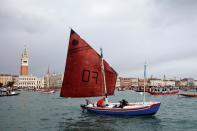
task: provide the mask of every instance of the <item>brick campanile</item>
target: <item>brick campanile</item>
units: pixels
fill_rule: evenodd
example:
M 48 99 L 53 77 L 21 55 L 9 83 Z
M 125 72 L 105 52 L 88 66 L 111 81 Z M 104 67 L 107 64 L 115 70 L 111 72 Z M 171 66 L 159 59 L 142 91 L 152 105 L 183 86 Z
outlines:
M 26 47 L 23 51 L 21 58 L 21 64 L 20 75 L 23 76 L 28 76 L 29 75 L 29 71 L 28 67 L 29 59 L 27 50 Z

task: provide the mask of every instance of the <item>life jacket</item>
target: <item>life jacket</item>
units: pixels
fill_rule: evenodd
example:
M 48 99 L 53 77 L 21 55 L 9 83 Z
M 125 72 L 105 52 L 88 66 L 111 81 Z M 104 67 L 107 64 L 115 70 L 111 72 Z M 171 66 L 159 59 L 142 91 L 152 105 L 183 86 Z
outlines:
M 97 106 L 104 106 L 104 98 L 100 99 L 97 101 Z

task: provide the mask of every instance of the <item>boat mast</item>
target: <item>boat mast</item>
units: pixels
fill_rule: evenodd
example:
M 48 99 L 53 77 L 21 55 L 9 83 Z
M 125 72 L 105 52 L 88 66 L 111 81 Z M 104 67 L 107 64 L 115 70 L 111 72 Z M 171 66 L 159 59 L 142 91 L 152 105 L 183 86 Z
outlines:
M 104 67 L 104 61 L 103 63 L 104 59 L 103 61 L 103 55 L 102 48 L 100 48 L 101 54 L 101 67 L 103 78 L 103 80 L 104 84 L 103 82 L 104 90 L 104 94 L 107 99 L 107 95 L 106 82 L 105 74 Z
M 146 63 L 145 61 L 144 70 L 144 88 L 143 99 L 143 103 L 145 103 L 145 95 L 146 83 Z

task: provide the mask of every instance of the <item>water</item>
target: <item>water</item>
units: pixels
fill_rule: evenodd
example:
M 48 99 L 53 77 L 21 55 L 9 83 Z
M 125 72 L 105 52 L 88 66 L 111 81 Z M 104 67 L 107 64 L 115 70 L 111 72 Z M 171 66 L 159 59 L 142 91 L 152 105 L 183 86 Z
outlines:
M 4 97 L 0 97 L 0 130 L 3 131 L 53 131 L 81 130 L 88 131 L 86 130 L 117 131 L 126 131 L 130 130 L 139 131 L 164 131 L 168 130 L 179 131 L 183 131 L 187 130 L 192 131 L 197 131 L 197 98 L 192 98 L 178 97 L 177 95 L 165 96 L 152 96 L 148 94 L 146 96 L 147 100 L 157 101 L 161 101 L 161 106 L 159 110 L 155 116 L 137 117 L 108 116 L 96 115 L 87 113 L 83 113 L 80 108 L 80 104 L 85 104 L 84 98 L 80 99 L 67 99 L 59 97 L 59 91 L 54 94 L 42 94 L 39 92 L 21 92 L 20 96 Z M 142 101 L 143 96 L 138 93 L 130 91 L 125 91 L 121 92 L 116 92 L 114 96 L 109 97 L 110 101 L 116 102 L 124 98 L 129 101 Z M 88 98 L 93 101 L 99 98 Z

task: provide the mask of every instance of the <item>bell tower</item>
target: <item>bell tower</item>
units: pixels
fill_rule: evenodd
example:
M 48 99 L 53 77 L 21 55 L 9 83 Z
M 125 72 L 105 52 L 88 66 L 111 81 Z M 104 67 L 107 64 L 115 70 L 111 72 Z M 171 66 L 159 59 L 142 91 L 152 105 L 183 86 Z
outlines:
M 21 64 L 20 75 L 23 76 L 28 76 L 29 72 L 28 66 L 29 66 L 28 62 L 29 64 L 29 60 L 28 53 L 26 47 L 25 48 L 22 53 L 21 58 Z

